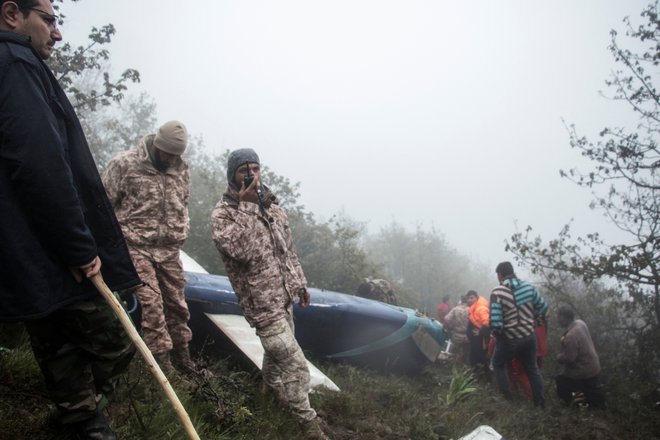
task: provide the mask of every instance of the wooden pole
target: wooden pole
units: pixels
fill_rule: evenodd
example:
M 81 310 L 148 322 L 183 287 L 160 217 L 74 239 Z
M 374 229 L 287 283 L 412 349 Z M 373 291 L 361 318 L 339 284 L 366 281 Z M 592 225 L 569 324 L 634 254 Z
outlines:
M 200 439 L 188 415 L 167 378 L 159 367 L 152 354 L 140 336 L 122 305 L 108 287 L 99 273 L 90 279 L 94 285 L 114 310 L 121 323 L 131 339 L 145 360 L 148 367 L 152 372 L 170 400 L 188 435 L 193 440 L 200 440 Z

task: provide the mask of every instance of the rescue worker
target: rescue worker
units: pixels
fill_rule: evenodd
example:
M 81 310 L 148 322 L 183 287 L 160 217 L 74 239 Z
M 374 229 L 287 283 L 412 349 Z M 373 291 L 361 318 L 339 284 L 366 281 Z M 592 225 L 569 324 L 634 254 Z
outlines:
M 469 290 L 465 296 L 468 307 L 468 320 L 467 336 L 470 344 L 469 355 L 469 362 L 476 372 L 489 376 L 489 362 L 487 354 L 490 337 L 489 320 L 489 305 L 486 299 L 473 290 Z
M 156 133 L 144 136 L 135 147 L 114 157 L 102 177 L 108 196 L 123 230 L 135 267 L 145 285 L 136 291 L 142 311 L 141 320 L 142 337 L 165 373 L 172 374 L 173 366 L 186 373 L 195 372 L 197 368 L 190 355 L 189 344 L 193 334 L 187 323 L 190 315 L 184 296 L 184 273 L 180 256 L 180 251 L 189 235 L 188 201 L 189 197 L 189 176 L 188 165 L 182 157 L 188 142 L 187 130 L 183 123 L 173 120 L 163 124 Z
M 391 284 L 387 280 L 381 279 L 366 278 L 363 283 L 360 284 L 358 288 L 358 295 L 361 297 L 379 301 L 390 304 L 397 304 Z
M 310 299 L 305 276 L 293 246 L 288 219 L 284 211 L 279 207 L 277 198 L 261 181 L 260 159 L 254 150 L 246 148 L 232 151 L 228 158 L 227 171 L 228 188 L 212 212 L 212 229 L 213 239 L 222 259 L 246 320 L 254 327 L 264 349 L 262 375 L 264 382 L 273 392 L 280 401 L 286 404 L 296 418 L 307 439 L 324 440 L 328 438 L 323 431 L 323 425 L 309 401 L 310 375 L 306 359 L 295 337 L 293 317 L 293 303 L 298 298 L 301 307 L 309 306 Z
M 451 309 L 450 300 L 450 295 L 446 295 L 442 298 L 442 302 L 438 304 L 437 308 L 437 312 L 438 320 L 441 324 L 445 325 L 445 318 Z
M 605 408 L 605 397 L 600 380 L 600 374 L 601 368 L 599 358 L 587 325 L 583 320 L 575 319 L 574 309 L 563 304 L 558 310 L 558 323 L 566 329 L 560 340 L 560 349 L 557 355 L 557 362 L 560 366 L 560 372 L 555 378 L 558 396 L 566 403 L 570 403 L 576 396 L 583 395 L 586 403 L 593 408 Z
M 533 285 L 518 278 L 514 272 L 512 264 L 508 261 L 499 263 L 495 270 L 500 285 L 492 290 L 490 298 L 490 326 L 496 340 L 492 361 L 496 379 L 501 392 L 508 399 L 512 398 L 511 387 L 507 371 L 508 366 L 514 358 L 518 358 L 530 382 L 534 406 L 544 408 L 544 394 L 542 378 L 537 363 L 537 352 L 535 328 L 545 317 L 548 307 L 545 301 Z
M 443 328 L 449 333 L 452 344 L 456 347 L 453 351 L 456 355 L 454 360 L 458 363 L 464 363 L 469 352 L 470 343 L 467 336 L 467 330 L 469 318 L 469 313 L 466 296 L 462 296 L 458 304 L 448 312 L 444 319 Z

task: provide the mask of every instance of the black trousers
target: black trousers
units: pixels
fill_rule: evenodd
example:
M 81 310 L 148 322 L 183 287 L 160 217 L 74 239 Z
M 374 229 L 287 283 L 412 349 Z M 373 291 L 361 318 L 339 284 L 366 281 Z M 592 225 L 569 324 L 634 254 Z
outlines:
M 470 322 L 468 322 L 467 335 L 469 343 L 469 363 L 471 367 L 482 368 L 485 372 L 489 371 L 488 366 L 489 362 L 487 349 L 490 338 L 490 332 L 488 331 L 480 333 L 478 329 Z
M 595 408 L 605 408 L 605 398 L 599 378 L 599 375 L 585 379 L 575 379 L 560 375 L 555 378 L 558 396 L 566 403 L 570 403 L 574 397 L 572 393 L 582 392 L 586 398 L 586 402 L 591 406 Z

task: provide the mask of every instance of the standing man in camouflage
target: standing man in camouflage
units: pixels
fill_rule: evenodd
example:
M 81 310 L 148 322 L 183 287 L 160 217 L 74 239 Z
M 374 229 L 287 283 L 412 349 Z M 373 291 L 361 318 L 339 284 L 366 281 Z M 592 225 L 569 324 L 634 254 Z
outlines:
M 300 306 L 305 307 L 311 302 L 306 280 L 297 256 L 294 250 L 287 216 L 279 206 L 276 197 L 261 181 L 259 158 L 253 149 L 240 149 L 232 152 L 228 158 L 227 171 L 228 187 L 212 213 L 213 239 L 219 251 L 245 317 L 249 324 L 254 327 L 265 351 L 262 370 L 263 379 L 280 401 L 286 403 L 297 419 L 307 439 L 328 439 L 322 430 L 321 423 L 309 401 L 310 377 L 306 359 L 294 336 L 293 305 L 297 296 L 300 300 Z
M 189 176 L 188 165 L 181 157 L 187 145 L 188 136 L 185 125 L 178 121 L 169 121 L 161 126 L 157 133 L 144 136 L 133 149 L 118 154 L 109 164 L 103 176 L 105 187 L 127 240 L 131 256 L 144 285 L 137 292 L 142 310 L 141 328 L 143 338 L 165 373 L 172 373 L 173 365 L 185 372 L 194 372 L 196 367 L 190 356 L 189 343 L 193 335 L 187 323 L 190 316 L 184 295 L 184 273 L 179 253 L 189 234 L 188 200 L 189 196 Z
M 111 308 L 88 279 L 100 273 L 102 262 L 104 279 L 113 291 L 136 287 L 140 282 L 132 263 L 120 228 L 109 203 L 75 111 L 52 73 L 43 61 L 51 56 L 54 45 L 63 38 L 57 26 L 58 19 L 49 0 L 0 0 L 0 214 L 0 321 L 23 321 L 28 332 L 35 357 L 44 376 L 44 383 L 64 427 L 79 439 L 116 439 L 102 411 L 119 377 L 125 370 L 135 352 L 131 342 Z

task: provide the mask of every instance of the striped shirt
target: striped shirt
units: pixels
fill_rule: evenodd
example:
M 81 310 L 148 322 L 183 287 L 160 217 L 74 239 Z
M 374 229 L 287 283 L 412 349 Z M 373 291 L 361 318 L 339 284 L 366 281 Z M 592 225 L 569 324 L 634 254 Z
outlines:
M 536 325 L 536 319 L 546 314 L 548 307 L 544 300 L 532 285 L 516 278 L 511 277 L 504 280 L 502 284 L 491 291 L 490 304 L 490 328 L 496 333 L 503 334 L 506 339 L 516 339 L 523 338 L 533 333 Z

